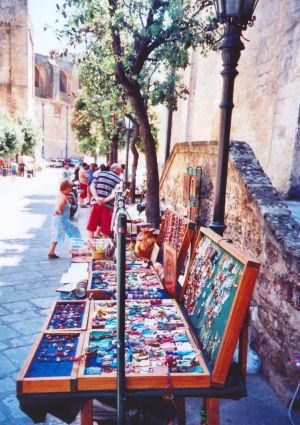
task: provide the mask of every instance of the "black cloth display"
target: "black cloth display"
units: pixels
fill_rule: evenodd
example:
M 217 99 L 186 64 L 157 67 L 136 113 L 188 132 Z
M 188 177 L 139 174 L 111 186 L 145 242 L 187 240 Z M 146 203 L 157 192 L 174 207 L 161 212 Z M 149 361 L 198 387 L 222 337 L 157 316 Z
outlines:
M 17 395 L 20 403 L 20 409 L 30 417 L 34 423 L 40 423 L 45 421 L 48 413 L 69 424 L 73 422 L 86 401 L 90 399 L 99 399 L 104 402 L 112 403 L 112 400 L 116 400 L 116 392 L 112 391 L 107 391 L 103 392 L 97 391 L 90 391 L 86 392 L 62 393 L 32 394 Z M 226 385 L 222 388 L 177 389 L 172 390 L 175 397 L 205 397 L 229 399 L 237 400 L 247 395 L 246 388 L 241 377 L 238 365 L 234 363 L 231 366 Z M 130 409 L 135 408 L 142 408 L 147 409 L 147 405 L 153 405 L 155 398 L 157 403 L 161 402 L 163 395 L 163 390 L 126 391 L 126 408 Z M 168 403 L 166 405 L 166 414 L 171 418 L 174 413 Z

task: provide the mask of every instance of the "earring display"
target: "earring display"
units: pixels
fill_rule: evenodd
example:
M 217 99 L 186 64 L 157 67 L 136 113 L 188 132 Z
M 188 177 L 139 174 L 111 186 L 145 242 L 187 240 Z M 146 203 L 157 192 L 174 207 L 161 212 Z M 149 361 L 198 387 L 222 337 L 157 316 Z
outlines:
M 72 383 L 76 378 L 79 364 L 75 359 L 81 354 L 83 339 L 83 334 L 78 332 L 56 333 L 51 333 L 45 332 L 38 337 L 34 346 L 30 353 L 17 382 L 17 389 L 18 393 L 53 392 L 65 392 L 72 391 Z
M 89 310 L 90 302 L 88 301 L 75 301 L 56 301 L 48 316 L 46 320 L 45 327 L 45 331 L 72 330 L 84 330 L 86 329 Z
M 158 261 L 164 265 L 164 248 L 166 244 L 176 251 L 176 268 L 178 275 L 183 267 L 190 245 L 191 241 L 195 232 L 195 224 L 171 210 L 167 209 L 163 217 L 159 233 L 157 238 L 156 243 L 159 248 L 156 254 L 151 257 L 153 263 Z
M 204 349 L 212 363 L 215 361 L 227 321 L 229 313 L 242 273 L 244 266 L 235 258 L 207 237 L 203 237 L 200 242 L 196 250 L 196 254 L 192 263 L 183 298 L 183 304 L 191 318 L 193 324 L 197 329 Z
M 160 245 L 163 250 L 165 242 L 174 249 L 175 249 L 178 256 L 180 250 L 183 243 L 184 238 L 188 229 L 189 222 L 184 218 L 169 209 L 167 209 L 164 215 L 159 234 L 156 242 Z
M 140 270 L 126 271 L 126 299 L 146 299 L 150 298 L 157 299 L 168 298 L 168 296 L 165 292 L 162 284 L 157 274 L 154 270 Z M 100 272 L 96 272 L 90 273 L 87 290 L 88 295 L 92 295 L 96 299 L 116 299 L 117 287 L 117 276 L 115 271 L 102 271 Z

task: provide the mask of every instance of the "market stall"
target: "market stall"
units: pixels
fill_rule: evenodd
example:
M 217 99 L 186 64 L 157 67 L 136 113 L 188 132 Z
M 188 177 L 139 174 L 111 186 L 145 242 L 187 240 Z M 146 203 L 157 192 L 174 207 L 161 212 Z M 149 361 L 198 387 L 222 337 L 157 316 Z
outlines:
M 18 379 L 17 392 L 23 410 L 32 416 L 51 412 L 67 421 L 82 407 L 82 424 L 92 424 L 92 398 L 117 396 L 117 391 L 122 387 L 121 401 L 125 403 L 125 399 L 154 396 L 171 400 L 180 396 L 181 408 L 183 398 L 189 396 L 205 397 L 209 425 L 219 424 L 218 398 L 238 398 L 245 395 L 244 379 L 245 375 L 247 332 L 246 319 L 251 296 L 260 265 L 246 253 L 230 244 L 223 238 L 208 229 L 201 228 L 192 257 L 191 263 L 178 302 L 174 299 L 129 298 L 128 279 L 132 279 L 132 285 L 145 286 L 153 277 L 158 278 L 149 267 L 126 270 L 125 249 L 117 252 L 117 273 L 111 260 L 103 259 L 103 264 L 97 261 L 97 271 L 90 271 L 89 281 L 92 285 L 94 276 L 109 275 L 116 295 L 109 299 L 95 296 L 95 291 L 90 291 L 91 302 L 76 305 L 58 302 L 51 310 L 42 333 L 35 343 Z M 232 365 L 232 358 L 240 336 L 239 366 Z M 119 346 L 123 347 L 123 362 L 118 353 Z M 125 375 L 119 378 L 120 364 Z M 124 331 L 120 344 L 120 324 Z M 64 411 L 59 410 L 62 404 L 66 404 Z M 123 290 L 119 285 L 123 279 Z M 181 424 L 185 416 L 181 414 Z

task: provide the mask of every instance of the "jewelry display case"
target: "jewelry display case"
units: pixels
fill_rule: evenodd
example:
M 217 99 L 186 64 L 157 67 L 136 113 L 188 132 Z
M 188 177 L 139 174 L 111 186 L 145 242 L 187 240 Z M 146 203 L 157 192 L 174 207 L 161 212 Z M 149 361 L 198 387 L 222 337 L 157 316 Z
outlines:
M 57 300 L 53 305 L 48 315 L 44 324 L 43 330 L 46 332 L 56 332 L 62 330 L 74 330 L 81 331 L 86 330 L 89 312 L 90 304 L 90 300 Z
M 52 393 L 71 392 L 76 391 L 76 381 L 79 364 L 77 358 L 81 356 L 84 333 L 70 331 L 63 333 L 46 332 L 39 334 L 33 347 L 30 352 L 17 381 L 17 393 L 21 394 L 30 393 Z
M 99 271 L 116 271 L 116 260 L 114 259 L 109 260 L 99 259 L 92 259 L 89 266 L 89 270 L 90 272 Z M 151 263 L 149 260 L 145 260 L 138 258 L 133 257 L 131 258 L 127 258 L 126 261 L 126 270 L 144 269 L 151 269 Z
M 146 299 L 150 298 L 157 299 L 168 298 L 168 296 L 164 290 L 163 286 L 155 270 L 153 269 L 137 269 L 126 272 L 126 280 L 125 287 L 127 299 Z M 117 285 L 117 276 L 115 271 L 103 271 L 99 272 L 93 272 L 89 274 L 87 289 L 87 294 L 95 299 L 116 299 Z

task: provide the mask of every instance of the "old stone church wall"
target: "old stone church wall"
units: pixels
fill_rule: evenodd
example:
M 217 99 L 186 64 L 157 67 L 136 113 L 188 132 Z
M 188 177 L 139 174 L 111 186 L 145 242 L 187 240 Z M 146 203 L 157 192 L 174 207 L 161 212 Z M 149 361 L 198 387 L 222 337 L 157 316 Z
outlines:
M 79 89 L 79 75 L 77 67 L 70 62 L 59 57 L 55 58 L 39 54 L 34 54 L 34 48 L 31 31 L 28 7 L 28 0 L 0 0 L 0 108 L 15 116 L 20 115 L 27 115 L 33 119 L 43 135 L 42 150 L 41 155 L 47 158 L 53 158 L 79 155 L 79 148 L 76 136 L 71 128 L 71 112 L 75 97 Z
M 250 41 L 243 40 L 246 49 L 241 52 L 238 68 L 239 73 L 235 82 L 234 100 L 235 106 L 233 112 L 231 138 L 235 140 L 247 140 L 277 190 L 300 195 L 300 138 L 298 130 L 299 126 L 300 86 L 300 0 L 265 0 L 259 2 L 255 14 L 257 18 L 253 27 L 248 29 L 243 35 Z M 204 59 L 198 51 L 192 51 L 190 59 L 191 65 L 184 74 L 183 79 L 189 89 L 190 93 L 186 100 L 180 100 L 178 110 L 174 114 L 172 130 L 172 147 L 176 143 L 200 140 L 217 140 L 219 125 L 219 107 L 222 91 L 222 78 L 220 74 L 222 67 L 221 53 L 210 53 Z
M 290 399 L 291 395 L 297 384 L 297 377 L 293 357 L 299 354 L 300 326 L 300 225 L 295 221 L 256 159 L 251 148 L 246 143 L 232 142 L 230 150 L 225 221 L 227 226 L 224 236 L 230 237 L 234 243 L 246 249 L 256 256 L 262 264 L 253 299 L 253 305 L 257 306 L 257 313 L 251 324 L 252 345 L 261 358 L 263 372 L 278 395 L 286 402 Z M 203 171 L 201 190 L 201 225 L 208 225 L 212 217 L 213 187 L 215 182 L 217 145 L 214 141 L 175 144 L 162 176 L 160 192 L 162 200 L 165 204 L 170 205 L 182 214 L 186 213 L 182 201 L 182 191 L 177 188 L 183 188 L 183 174 L 188 166 L 201 166 Z

